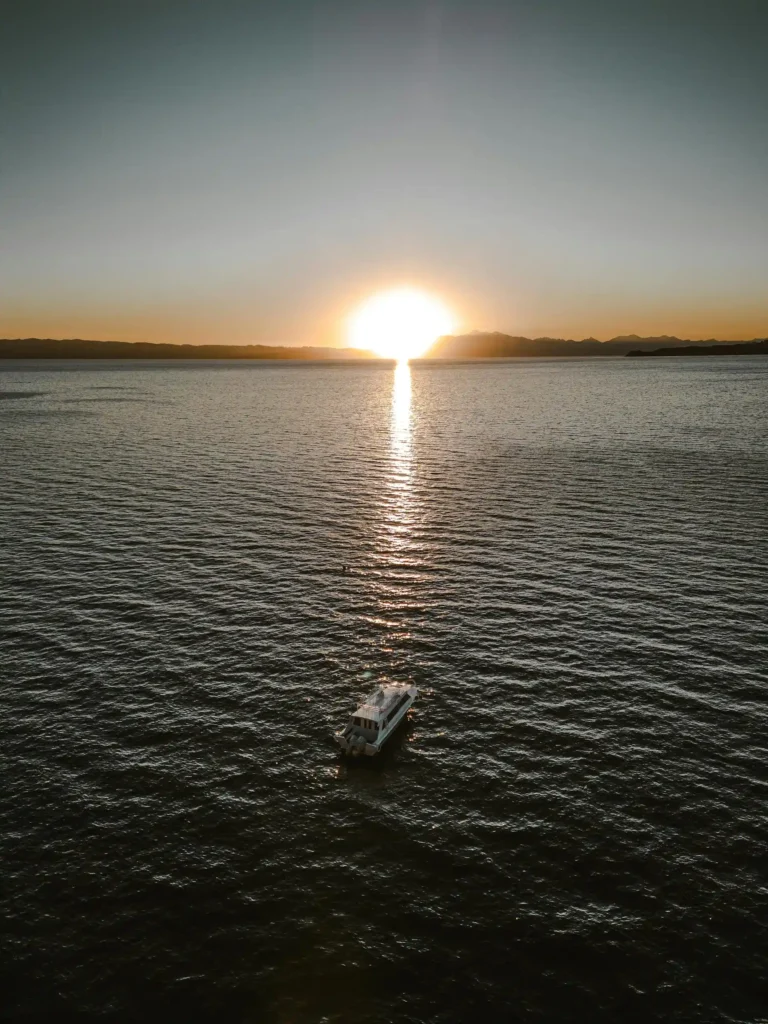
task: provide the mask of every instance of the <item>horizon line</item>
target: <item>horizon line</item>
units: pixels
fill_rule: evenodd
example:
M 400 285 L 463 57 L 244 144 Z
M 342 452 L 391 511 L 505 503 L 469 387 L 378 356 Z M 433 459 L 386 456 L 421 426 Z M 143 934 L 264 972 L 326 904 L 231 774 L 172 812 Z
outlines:
M 35 335 L 0 338 L 0 343 L 42 342 L 59 343 L 72 343 L 81 342 L 99 344 L 167 346 L 182 348 L 283 348 L 368 353 L 368 350 L 352 346 L 301 342 L 228 342 L 224 341 L 184 342 L 158 341 L 89 337 L 46 337 Z M 603 345 L 623 341 L 671 341 L 700 343 L 709 342 L 723 344 L 767 340 L 768 334 L 751 338 L 723 339 L 713 335 L 695 338 L 664 334 L 640 335 L 635 333 L 619 334 L 603 340 L 592 335 L 581 338 L 547 335 L 519 335 L 497 330 L 471 330 L 438 336 L 431 344 L 430 348 L 442 340 L 489 337 L 495 337 L 532 342 L 545 341 L 577 344 L 590 343 Z

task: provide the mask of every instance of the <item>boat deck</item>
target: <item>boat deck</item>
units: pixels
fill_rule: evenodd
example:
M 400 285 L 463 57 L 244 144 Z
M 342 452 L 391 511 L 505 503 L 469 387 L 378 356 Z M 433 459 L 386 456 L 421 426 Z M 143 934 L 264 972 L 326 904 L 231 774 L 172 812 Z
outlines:
M 409 687 L 404 684 L 399 685 L 387 685 L 379 688 L 367 697 L 354 713 L 358 717 L 376 720 L 384 716 L 398 700 L 408 692 Z

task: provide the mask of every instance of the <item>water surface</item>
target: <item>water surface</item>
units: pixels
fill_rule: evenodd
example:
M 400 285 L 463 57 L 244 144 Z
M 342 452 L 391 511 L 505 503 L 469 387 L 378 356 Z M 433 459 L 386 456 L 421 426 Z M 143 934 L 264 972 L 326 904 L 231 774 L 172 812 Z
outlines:
M 5 1011 L 9 1020 L 173 1019 L 260 1022 L 649 1021 L 755 1022 L 766 1009 L 766 684 L 768 680 L 768 362 L 758 357 L 687 359 L 528 360 L 466 364 L 268 364 L 12 363 L 0 365 L 0 695 L 5 734 L 0 812 Z M 380 763 L 348 766 L 337 756 L 330 734 L 378 678 L 413 681 L 423 691 L 408 725 Z

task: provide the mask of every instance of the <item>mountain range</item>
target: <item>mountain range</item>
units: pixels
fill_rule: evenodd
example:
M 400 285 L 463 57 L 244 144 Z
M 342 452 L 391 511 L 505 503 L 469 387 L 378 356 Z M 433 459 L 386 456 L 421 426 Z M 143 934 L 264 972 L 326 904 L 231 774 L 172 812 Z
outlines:
M 635 334 L 616 337 L 604 342 L 591 338 L 576 340 L 542 337 L 532 339 L 500 333 L 473 332 L 469 334 L 441 337 L 428 352 L 428 358 L 454 359 L 503 358 L 517 357 L 622 356 L 632 351 L 647 352 L 659 349 L 697 347 L 713 345 L 730 346 L 747 342 L 719 342 L 715 339 L 692 341 L 669 336 L 641 337 Z
M 199 345 L 160 343 L 104 341 L 79 339 L 0 339 L 0 358 L 27 359 L 43 358 L 52 359 L 185 359 L 220 360 L 237 359 L 252 360 L 257 359 L 321 360 L 330 359 L 359 359 L 372 358 L 371 353 L 359 349 L 301 346 L 249 345 Z
M 37 358 L 60 359 L 180 359 L 211 360 L 222 359 L 349 360 L 374 358 L 371 352 L 359 349 L 303 346 L 247 345 L 196 345 L 68 339 L 64 340 L 28 338 L 24 339 L 0 339 L 0 359 L 30 359 Z M 718 342 L 715 338 L 704 341 L 682 340 L 671 336 L 641 337 L 634 335 L 619 336 L 603 342 L 593 338 L 574 340 L 544 337 L 530 338 L 478 331 L 467 334 L 441 337 L 427 353 L 426 359 L 472 359 L 526 357 L 555 357 L 622 356 L 629 354 L 677 354 L 681 350 L 696 348 L 698 354 L 722 354 L 737 346 L 751 345 L 757 351 L 758 338 L 751 342 Z

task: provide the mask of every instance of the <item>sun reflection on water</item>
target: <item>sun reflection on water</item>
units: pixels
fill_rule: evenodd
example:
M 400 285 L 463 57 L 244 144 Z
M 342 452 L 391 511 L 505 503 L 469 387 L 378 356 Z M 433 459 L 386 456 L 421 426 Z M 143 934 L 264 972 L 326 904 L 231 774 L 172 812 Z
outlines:
M 393 459 L 403 464 L 400 468 L 407 469 L 410 474 L 411 446 L 411 370 L 408 361 L 397 362 L 394 373 L 392 399 L 392 413 L 391 434 Z
M 416 479 L 416 464 L 413 446 L 413 421 L 411 368 L 405 360 L 395 366 L 391 382 L 388 446 L 383 449 L 381 485 L 370 579 L 371 599 L 367 612 L 367 622 L 377 626 L 376 672 L 384 677 L 401 681 L 409 676 L 412 668 L 407 648 L 413 627 L 413 619 L 418 600 L 417 594 L 421 556 L 417 525 L 421 517 Z
M 388 481 L 388 496 L 385 525 L 393 547 L 402 549 L 410 539 L 413 522 L 413 496 L 412 487 L 413 465 L 412 440 L 412 403 L 411 370 L 407 361 L 397 362 L 393 379 L 390 444 L 390 469 Z

